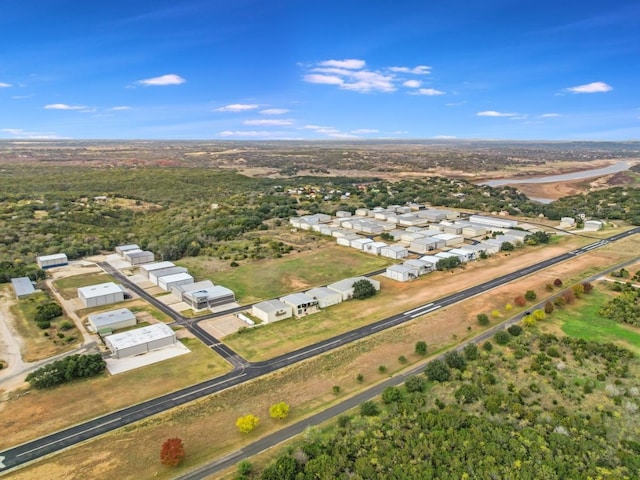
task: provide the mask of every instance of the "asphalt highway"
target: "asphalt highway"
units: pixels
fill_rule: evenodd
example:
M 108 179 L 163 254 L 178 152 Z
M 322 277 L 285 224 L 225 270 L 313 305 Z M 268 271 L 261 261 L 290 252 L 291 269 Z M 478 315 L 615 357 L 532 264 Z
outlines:
M 588 252 L 594 249 L 640 232 L 638 227 L 544 261 L 448 296 L 332 338 L 263 362 L 249 363 L 216 339 L 192 323 L 193 331 L 199 338 L 234 365 L 234 370 L 227 374 L 126 408 L 25 443 L 0 452 L 0 474 L 41 457 L 55 452 L 148 417 L 261 376 L 298 362 L 321 354 L 367 336 L 409 321 L 437 310 L 482 293 L 503 284 Z M 178 323 L 186 322 L 185 318 L 158 302 L 143 290 L 127 281 L 127 285 L 139 295 L 154 304 Z M 108 265 L 100 265 L 121 281 L 124 276 Z

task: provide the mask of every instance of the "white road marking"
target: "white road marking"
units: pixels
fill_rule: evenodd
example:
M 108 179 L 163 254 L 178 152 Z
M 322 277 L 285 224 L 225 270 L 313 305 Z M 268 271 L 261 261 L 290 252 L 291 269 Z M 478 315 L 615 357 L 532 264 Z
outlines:
M 403 315 L 409 315 L 419 310 L 420 310 L 428 308 L 434 304 L 432 303 L 430 303 L 416 308 L 403 313 L 405 314 Z
M 439 306 L 435 306 L 425 311 L 421 312 L 411 315 L 411 318 L 416 318 L 416 317 L 424 315 L 440 308 L 442 307 L 438 305 Z
M 0 469 L 2 469 L 6 468 L 6 467 L 3 462 L 4 462 L 5 458 L 4 456 L 0 456 Z

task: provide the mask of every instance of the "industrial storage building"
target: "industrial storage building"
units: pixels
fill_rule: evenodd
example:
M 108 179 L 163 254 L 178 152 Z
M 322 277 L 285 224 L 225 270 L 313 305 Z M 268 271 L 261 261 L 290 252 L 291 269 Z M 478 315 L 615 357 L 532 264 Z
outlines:
M 185 273 L 189 270 L 184 267 L 179 267 L 175 266 L 173 267 L 169 267 L 161 269 L 154 270 L 149 273 L 149 280 L 153 282 L 154 284 L 158 285 L 160 279 L 164 276 L 174 275 L 180 273 Z
M 225 287 L 218 285 L 200 289 L 187 291 L 183 292 L 181 297 L 184 302 L 190 305 L 193 310 L 200 310 L 214 307 L 234 302 L 235 300 L 235 295 L 233 291 Z
M 364 251 L 375 255 L 380 255 L 381 249 L 388 246 L 389 245 L 384 242 L 372 242 L 364 245 Z
M 460 245 L 464 243 L 464 237 L 459 235 L 443 233 L 434 236 L 431 238 L 443 240 L 445 242 L 445 246 L 451 246 Z
M 139 266 L 140 272 L 147 278 L 149 278 L 151 272 L 162 269 L 175 267 L 174 263 L 167 261 L 158 262 L 145 264 Z
M 405 261 L 403 265 L 415 268 L 418 270 L 418 275 L 423 275 L 430 272 L 434 270 L 434 266 L 430 262 L 424 261 L 420 259 L 413 259 Z
M 55 254 L 42 256 L 38 256 L 36 259 L 38 266 L 42 269 L 50 268 L 60 266 L 68 265 L 68 260 L 67 255 L 63 253 L 58 253 L 60 254 Z
M 343 300 L 347 300 L 353 298 L 353 284 L 360 280 L 367 280 L 373 285 L 376 290 L 380 290 L 380 282 L 371 278 L 360 276 L 346 279 L 334 283 L 327 286 L 328 288 L 338 292 L 342 295 Z
M 372 239 L 364 237 L 360 238 L 356 238 L 358 239 L 351 240 L 350 245 L 353 248 L 360 250 L 364 250 L 367 244 L 369 244 L 374 243 Z
M 112 335 L 105 337 L 105 342 L 107 346 L 112 352 L 115 358 L 122 358 L 142 354 L 157 349 L 177 343 L 175 332 L 168 326 L 164 324 L 154 324 L 148 326 Z
M 427 255 L 420 257 L 420 260 L 431 265 L 432 270 L 435 270 L 438 262 L 442 259 L 441 258 L 434 255 Z
M 386 247 L 381 248 L 380 255 L 388 258 L 397 259 L 405 258 L 408 254 L 407 248 L 401 245 L 396 244 L 394 245 L 390 245 Z
M 589 231 L 597 231 L 602 229 L 604 225 L 603 222 L 596 220 L 589 220 L 584 222 L 584 230 Z
M 136 250 L 132 250 L 124 253 L 124 259 L 133 265 L 136 265 L 153 262 L 155 259 L 153 252 L 149 251 Z
M 87 316 L 89 323 L 95 332 L 99 332 L 104 329 L 115 330 L 135 326 L 136 324 L 136 318 L 133 312 L 123 307 L 122 309 L 114 310 Z
M 482 225 L 490 227 L 503 228 L 512 228 L 517 226 L 518 222 L 514 220 L 510 220 L 501 218 L 488 217 L 479 215 L 471 215 L 468 220 L 472 223 Z
M 291 306 L 279 300 L 268 300 L 256 304 L 252 306 L 252 315 L 260 319 L 265 323 L 269 323 L 289 318 L 293 315 L 293 310 Z
M 115 250 L 117 254 L 124 258 L 126 252 L 129 251 L 137 250 L 141 250 L 139 245 L 135 244 L 128 244 L 130 245 L 126 245 L 116 246 Z
M 410 246 L 410 250 L 414 252 L 420 253 L 424 253 L 445 247 L 445 241 L 430 237 L 424 237 L 422 238 L 418 238 L 411 242 Z
M 321 308 L 325 308 L 342 302 L 342 296 L 339 292 L 330 289 L 326 287 L 317 287 L 307 291 L 306 294 L 318 301 L 318 306 Z
M 11 283 L 17 298 L 23 298 L 27 297 L 36 292 L 36 291 L 32 282 L 28 277 L 21 277 L 17 278 L 12 278 Z
M 319 311 L 318 302 L 315 298 L 305 293 L 293 293 L 280 298 L 280 301 L 291 306 L 292 310 L 294 316 L 299 317 L 315 313 Z
M 461 259 L 461 261 L 465 262 L 476 259 L 476 252 L 465 247 L 461 247 L 463 248 L 454 248 L 449 250 L 448 252 L 451 253 L 458 255 Z
M 112 282 L 107 282 L 100 284 L 78 288 L 77 290 L 79 298 L 86 308 L 116 303 L 124 300 L 124 292 L 122 287 Z
M 189 273 L 184 272 L 182 273 L 176 273 L 178 274 L 164 276 L 159 278 L 158 282 L 158 286 L 169 293 L 173 287 L 187 284 L 194 283 L 194 279 Z
M 404 282 L 416 279 L 419 275 L 418 269 L 414 267 L 407 265 L 398 264 L 388 267 L 386 270 L 385 276 L 393 280 Z

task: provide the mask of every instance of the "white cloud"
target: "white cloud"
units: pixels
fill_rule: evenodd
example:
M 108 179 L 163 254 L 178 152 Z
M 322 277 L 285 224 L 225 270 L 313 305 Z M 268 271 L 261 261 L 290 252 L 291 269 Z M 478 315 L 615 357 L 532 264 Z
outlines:
M 352 79 L 342 84 L 342 88 L 356 91 L 362 93 L 368 93 L 373 91 L 392 92 L 396 90 L 395 86 L 393 84 L 393 77 L 381 74 L 373 71 L 362 70 L 360 71 L 355 71 L 352 75 Z
M 436 139 L 445 140 L 450 140 L 458 138 L 456 136 L 446 135 L 439 135 L 432 138 Z
M 260 107 L 256 104 L 231 104 L 216 109 L 216 111 L 225 112 L 240 112 L 254 110 Z
M 602 93 L 610 91 L 614 88 L 603 82 L 591 82 L 593 83 L 566 88 L 565 91 L 572 93 Z
M 341 85 L 345 82 L 343 79 L 334 75 L 316 74 L 309 74 L 304 76 L 304 81 L 311 83 L 323 84 L 336 85 Z
M 186 82 L 186 80 L 178 75 L 174 74 L 168 74 L 157 77 L 150 78 L 137 81 L 136 84 L 147 86 L 159 86 L 178 85 Z
M 246 125 L 263 126 L 288 126 L 293 124 L 293 121 L 289 120 L 281 119 L 258 119 L 254 120 L 247 120 L 242 123 Z
M 113 106 L 115 107 L 111 107 L 110 110 L 115 111 L 123 111 L 130 110 L 133 108 L 129 106 Z
M 508 113 L 493 111 L 481 111 L 476 114 L 477 116 L 490 117 L 516 117 L 520 115 L 516 113 Z
M 369 129 L 364 128 L 360 129 L 352 130 L 351 133 L 356 134 L 368 134 L 379 133 L 379 130 L 375 129 Z
M 561 115 L 557 113 L 546 113 L 539 116 L 542 118 L 551 118 L 558 117 Z
M 43 133 L 41 132 L 32 132 L 26 131 L 22 129 L 12 128 L 5 128 L 0 130 L 0 132 L 8 135 L 12 138 L 39 140 L 58 139 L 65 138 L 50 132 Z
M 288 113 L 291 110 L 279 108 L 273 108 L 271 109 L 267 109 L 259 111 L 260 114 L 267 115 L 280 115 Z
M 431 88 L 421 88 L 420 89 L 408 93 L 415 95 L 436 96 L 446 94 L 444 93 L 446 92 Z
M 256 138 L 254 137 L 271 138 L 280 137 L 289 135 L 289 132 L 263 131 L 248 130 L 236 131 L 231 131 L 227 130 L 218 133 L 217 135 L 221 137 L 249 137 Z
M 409 73 L 419 75 L 429 74 L 431 71 L 431 67 L 429 66 L 420 65 L 413 68 L 407 67 L 397 67 L 399 66 L 390 67 L 389 70 L 396 73 Z
M 35 96 L 34 94 L 31 94 L 27 95 L 16 95 L 11 97 L 12 99 L 16 99 L 18 100 L 22 99 L 31 98 Z
M 334 138 L 338 138 L 351 139 L 360 138 L 357 136 L 349 133 L 339 132 L 332 132 L 334 133 L 329 133 L 328 136 Z
M 13 85 L 8 83 L 2 82 L 0 82 L 0 88 L 5 88 L 12 87 Z
M 82 110 L 86 111 L 89 107 L 78 105 L 71 105 L 59 103 L 57 104 L 49 104 L 44 106 L 45 109 L 60 110 Z
M 419 88 L 422 84 L 422 82 L 417 80 L 408 80 L 403 83 L 403 86 L 410 88 Z
M 322 66 L 333 67 L 347 69 L 363 69 L 366 63 L 364 60 L 354 59 L 346 59 L 342 60 L 329 60 L 318 63 Z

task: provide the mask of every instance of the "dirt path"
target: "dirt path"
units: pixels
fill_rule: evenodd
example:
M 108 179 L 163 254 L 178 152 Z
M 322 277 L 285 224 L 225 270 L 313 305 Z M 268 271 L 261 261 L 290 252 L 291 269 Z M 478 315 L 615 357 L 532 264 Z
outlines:
M 24 379 L 15 379 L 22 371 L 30 365 L 23 361 L 21 352 L 22 344 L 22 340 L 15 327 L 15 320 L 9 308 L 16 302 L 7 295 L 0 295 L 0 358 L 6 361 L 8 366 L 0 371 L 0 389 L 7 390 L 15 388 L 23 383 Z

